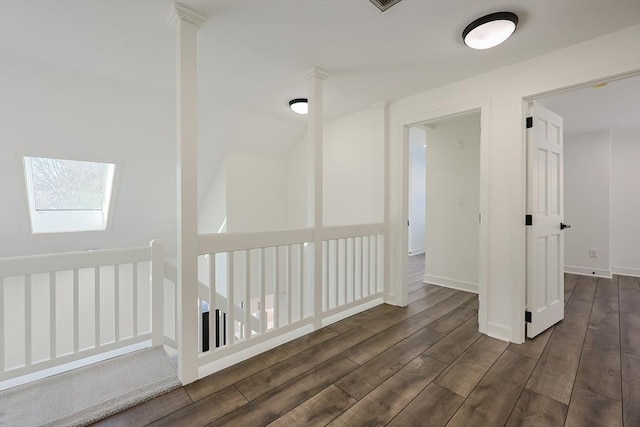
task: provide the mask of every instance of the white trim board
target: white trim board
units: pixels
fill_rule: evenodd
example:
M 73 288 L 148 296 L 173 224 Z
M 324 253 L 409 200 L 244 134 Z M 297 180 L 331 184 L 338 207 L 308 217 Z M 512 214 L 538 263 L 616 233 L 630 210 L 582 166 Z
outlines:
M 585 267 L 569 266 L 565 265 L 564 272 L 574 274 L 588 276 L 612 279 L 612 273 L 610 270 L 594 269 Z
M 640 277 L 640 269 L 638 268 L 633 268 L 619 267 L 611 266 L 611 271 L 613 274 L 627 276 L 636 277 Z
M 431 284 L 454 289 L 479 294 L 479 287 L 477 283 L 468 282 L 445 278 L 437 276 L 425 274 L 423 277 L 423 282 Z
M 488 328 L 486 333 L 489 337 L 509 342 L 513 342 L 512 338 L 513 331 L 509 327 L 499 324 L 492 322 L 488 322 Z

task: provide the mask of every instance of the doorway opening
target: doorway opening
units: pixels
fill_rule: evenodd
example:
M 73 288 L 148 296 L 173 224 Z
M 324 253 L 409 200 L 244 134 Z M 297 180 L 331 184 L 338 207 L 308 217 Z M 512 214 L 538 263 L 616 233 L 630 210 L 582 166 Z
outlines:
M 614 274 L 640 277 L 640 191 L 638 185 L 640 181 L 640 75 L 618 79 L 612 79 L 525 100 L 527 104 L 534 102 L 563 118 L 563 160 L 558 164 L 560 183 L 560 217 L 555 225 L 558 230 L 561 253 L 546 252 L 535 254 L 539 249 L 534 241 L 538 236 L 532 230 L 538 222 L 539 209 L 535 205 L 543 194 L 531 185 L 532 173 L 527 173 L 527 216 L 531 215 L 531 226 L 527 225 L 526 288 L 527 336 L 532 337 L 563 318 L 564 314 L 550 325 L 536 326 L 537 317 L 544 316 L 545 304 L 549 304 L 555 295 L 563 309 L 567 303 L 580 276 L 609 279 Z M 551 295 L 547 292 L 555 287 L 545 266 L 554 265 L 557 259 L 559 263 L 559 289 Z M 529 171 L 540 166 L 540 154 L 527 149 L 527 167 Z
M 481 259 L 480 230 L 481 122 L 481 112 L 476 111 L 428 120 L 407 126 L 408 170 L 408 217 L 407 240 L 408 244 L 407 281 L 408 303 L 425 294 L 424 288 L 433 285 L 476 293 L 480 293 L 480 267 Z

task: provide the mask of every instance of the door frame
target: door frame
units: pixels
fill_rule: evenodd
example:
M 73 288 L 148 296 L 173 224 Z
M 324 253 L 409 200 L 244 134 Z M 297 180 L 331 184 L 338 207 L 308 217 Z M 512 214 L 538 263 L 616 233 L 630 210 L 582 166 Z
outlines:
M 521 108 L 521 118 L 520 122 L 521 132 L 521 150 L 522 160 L 521 169 L 522 173 L 520 177 L 524 185 L 524 189 L 520 207 L 523 213 L 523 224 L 521 236 L 522 262 L 519 276 L 524 278 L 528 267 L 526 252 L 526 229 L 524 225 L 524 215 L 526 211 L 527 185 L 527 149 L 526 130 L 527 102 L 538 100 L 550 95 L 577 90 L 606 82 L 610 82 L 640 75 L 640 68 L 625 72 L 612 72 L 606 70 L 599 75 L 581 76 L 577 78 L 569 78 L 551 85 L 542 85 L 524 90 L 519 93 Z M 524 314 L 526 307 L 526 280 L 522 280 L 522 286 L 515 287 L 513 306 L 517 308 L 515 313 Z M 525 341 L 526 337 L 524 316 L 521 316 L 521 328 L 515 328 L 512 342 L 521 343 Z
M 413 243 L 411 234 L 410 213 L 411 215 L 412 201 L 413 201 L 411 196 L 413 189 L 414 182 L 412 178 L 413 174 L 413 165 L 411 151 L 409 148 L 408 169 L 408 196 L 407 200 L 408 206 L 407 238 L 408 248 L 407 247 L 409 256 L 424 254 L 426 252 L 426 248 L 419 254 L 414 254 L 408 249 L 412 249 Z M 425 188 L 425 203 L 426 201 L 426 186 Z M 426 218 L 425 220 L 425 231 L 426 229 Z M 425 175 L 426 173 L 426 166 L 425 168 Z M 425 211 L 426 214 L 426 208 Z
M 457 105 L 439 109 L 401 121 L 400 126 L 402 149 L 402 217 L 405 225 L 409 217 L 409 192 L 410 170 L 409 145 L 409 128 L 438 120 L 453 118 L 471 113 L 479 112 L 481 125 L 480 140 L 480 158 L 479 213 L 481 217 L 479 237 L 479 260 L 478 283 L 479 308 L 478 313 L 479 331 L 486 334 L 488 321 L 487 312 L 488 254 L 488 229 L 489 219 L 488 215 L 489 185 L 488 186 L 490 138 L 482 129 L 489 129 L 489 99 L 484 101 L 465 105 Z M 405 227 L 405 232 L 400 234 L 400 247 L 405 249 L 405 255 L 402 259 L 402 265 L 400 269 L 401 281 L 401 290 L 397 296 L 398 305 L 405 306 L 408 302 L 407 269 L 408 227 Z

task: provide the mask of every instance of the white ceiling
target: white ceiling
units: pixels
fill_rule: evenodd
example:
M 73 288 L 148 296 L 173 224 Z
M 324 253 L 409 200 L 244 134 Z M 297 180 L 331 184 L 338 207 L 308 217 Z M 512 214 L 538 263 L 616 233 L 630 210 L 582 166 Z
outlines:
M 290 98 L 305 96 L 305 83 L 300 76 L 314 65 L 325 69 L 331 75 L 325 83 L 325 116 L 330 119 L 366 109 L 382 100 L 393 100 L 485 72 L 639 23 L 640 19 L 640 0 L 404 0 L 383 14 L 367 0 L 184 0 L 186 4 L 208 16 L 199 33 L 200 155 L 214 165 L 229 145 L 238 150 L 267 151 L 284 155 L 304 133 L 305 119 L 290 112 L 287 103 Z M 172 2 L 164 0 L 91 0 L 0 0 L 0 51 L 25 56 L 65 68 L 71 68 L 172 95 L 175 90 L 175 45 L 173 31 L 165 21 Z M 462 44 L 461 32 L 468 23 L 485 14 L 503 10 L 514 11 L 520 18 L 518 30 L 506 43 L 488 51 L 475 51 Z
M 569 134 L 593 132 L 605 130 L 616 130 L 640 128 L 640 75 L 630 78 L 609 82 L 606 86 L 596 87 L 591 86 L 571 91 L 564 92 L 548 96 L 538 100 L 542 105 L 563 117 L 564 133 Z

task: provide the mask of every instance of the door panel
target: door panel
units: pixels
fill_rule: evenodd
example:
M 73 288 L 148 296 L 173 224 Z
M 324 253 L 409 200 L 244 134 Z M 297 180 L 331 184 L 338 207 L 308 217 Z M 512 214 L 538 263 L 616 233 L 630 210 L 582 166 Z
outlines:
M 527 336 L 532 338 L 564 318 L 564 304 L 562 298 L 564 294 L 564 238 L 560 226 L 563 219 L 563 153 L 562 118 L 534 102 L 528 104 L 529 115 L 532 119 L 533 126 L 527 130 L 527 214 L 532 215 L 532 225 L 526 227 L 527 248 L 526 299 L 527 310 L 531 312 L 531 322 L 527 324 Z

